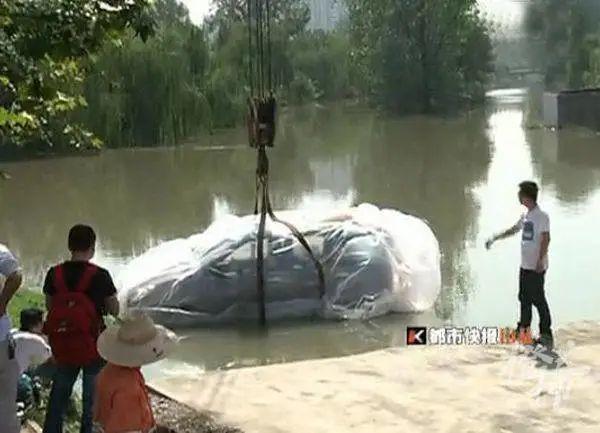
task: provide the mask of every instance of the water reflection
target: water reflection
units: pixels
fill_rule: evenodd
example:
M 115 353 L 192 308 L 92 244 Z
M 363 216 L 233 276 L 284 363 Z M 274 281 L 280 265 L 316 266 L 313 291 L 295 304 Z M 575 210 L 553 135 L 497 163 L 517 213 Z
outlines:
M 213 220 L 216 204 L 225 204 L 230 211 L 249 214 L 253 208 L 255 154 L 249 149 L 204 150 L 200 148 L 187 147 L 174 150 L 148 151 L 108 151 L 96 158 L 72 158 L 16 163 L 8 166 L 13 175 L 13 181 L 0 184 L 0 201 L 3 205 L 0 220 L 0 233 L 23 260 L 30 283 L 39 283 L 42 268 L 64 256 L 67 230 L 76 221 L 85 221 L 97 228 L 101 240 L 100 257 L 110 265 L 116 265 L 160 241 L 201 231 Z M 297 156 L 296 146 L 293 142 L 275 155 L 277 170 L 274 170 L 273 188 L 275 204 L 285 203 L 289 197 L 300 197 L 304 191 L 312 189 L 312 176 L 307 159 Z
M 69 226 L 78 221 L 89 222 L 97 228 L 101 241 L 98 261 L 116 271 L 132 256 L 163 240 L 192 234 L 205 228 L 217 214 L 227 211 L 243 214 L 251 212 L 254 206 L 254 185 L 255 153 L 243 145 L 243 135 L 239 130 L 226 132 L 212 138 L 209 149 L 198 143 L 177 149 L 125 150 L 108 151 L 99 157 L 54 159 L 9 164 L 14 180 L 0 184 L 0 200 L 3 204 L 0 219 L 0 233 L 23 259 L 29 284 L 40 285 L 44 268 L 65 256 L 65 236 Z M 469 191 L 473 184 L 483 179 L 490 156 L 485 112 L 478 111 L 457 119 L 407 118 L 401 120 L 384 118 L 365 108 L 315 106 L 283 111 L 280 121 L 277 146 L 271 153 L 272 166 L 271 189 L 275 208 L 348 205 L 354 202 L 368 202 L 404 210 L 428 219 L 440 240 L 444 255 L 444 282 L 447 289 L 439 306 L 442 317 L 449 317 L 455 297 L 464 295 L 469 272 L 461 257 L 465 239 L 472 236 L 477 217 L 476 205 Z
M 576 206 L 585 204 L 600 186 L 600 135 L 585 129 L 569 129 L 557 132 L 541 130 L 530 131 L 528 135 L 536 174 L 541 180 L 543 185 L 555 189 L 557 198 L 566 204 Z
M 483 237 L 513 222 L 520 209 L 515 196 L 516 183 L 530 176 L 541 181 L 543 206 L 551 215 L 553 227 L 548 293 L 556 322 L 596 317 L 599 298 L 594 277 L 598 259 L 596 238 L 580 227 L 594 227 L 600 207 L 600 137 L 587 132 L 572 130 L 557 132 L 523 129 L 524 94 L 521 90 L 491 94 L 486 107 L 453 119 L 414 117 L 392 119 L 358 107 L 309 107 L 284 111 L 280 118 L 277 147 L 271 151 L 273 200 L 275 208 L 338 206 L 364 202 L 400 209 L 428 219 L 440 242 L 443 254 L 443 291 L 434 311 L 422 316 L 391 316 L 364 323 L 308 323 L 280 324 L 266 336 L 250 336 L 237 330 L 213 329 L 193 332 L 176 356 L 177 360 L 210 368 L 348 354 L 403 343 L 406 324 L 466 321 L 470 325 L 493 325 L 514 323 L 516 311 L 516 270 L 518 266 L 518 239 L 498 244 L 491 253 L 483 251 Z M 255 153 L 245 146 L 244 130 L 233 130 L 175 149 L 129 150 L 108 151 L 96 158 L 70 158 L 2 164 L 14 176 L 10 182 L 0 182 L 0 236 L 22 257 L 29 284 L 41 284 L 42 270 L 65 255 L 67 229 L 76 221 L 87 221 L 97 227 L 100 237 L 99 262 L 116 271 L 134 255 L 161 241 L 202 231 L 215 217 L 225 212 L 251 213 L 254 206 Z
M 268 364 L 355 354 L 387 347 L 404 346 L 406 341 L 405 326 L 430 326 L 442 323 L 433 312 L 398 316 L 389 316 L 367 321 L 335 322 L 300 322 L 280 323 L 272 326 L 266 331 L 252 327 L 232 330 L 225 328 L 203 329 L 189 332 L 171 359 L 189 364 L 198 364 L 200 354 L 202 363 L 206 369 L 226 368 L 225 369 Z
M 87 221 L 97 228 L 101 241 L 101 250 L 118 259 L 123 260 L 158 240 L 185 235 L 201 230 L 211 220 L 214 198 L 224 194 L 239 198 L 237 205 L 250 207 L 252 188 L 240 172 L 245 169 L 250 174 L 253 161 L 250 155 L 237 151 L 204 152 L 187 149 L 179 149 L 174 151 L 151 152 L 141 151 L 109 151 L 97 158 L 70 158 L 12 164 L 9 168 L 13 174 L 13 180 L 0 186 L 0 199 L 2 203 L 2 214 L 0 218 L 0 232 L 23 259 L 28 275 L 36 274 L 36 270 L 63 256 L 65 251 L 65 237 L 69 226 L 78 221 Z M 216 176 L 221 171 L 231 171 L 221 168 L 235 163 L 238 169 L 227 176 Z
M 464 243 L 472 238 L 476 232 L 477 204 L 471 193 L 472 186 L 484 179 L 490 159 L 490 143 L 486 134 L 487 120 L 483 111 L 476 111 L 456 119 L 446 119 L 419 117 L 400 119 L 382 119 L 374 123 L 370 140 L 359 149 L 358 164 L 361 169 L 355 171 L 354 181 L 359 200 L 372 201 L 381 206 L 397 208 L 422 217 L 429 221 L 439 240 L 443 255 L 442 270 L 444 289 L 437 305 L 438 314 L 443 318 L 450 318 L 457 304 L 466 302 L 471 285 L 468 265 L 464 259 Z

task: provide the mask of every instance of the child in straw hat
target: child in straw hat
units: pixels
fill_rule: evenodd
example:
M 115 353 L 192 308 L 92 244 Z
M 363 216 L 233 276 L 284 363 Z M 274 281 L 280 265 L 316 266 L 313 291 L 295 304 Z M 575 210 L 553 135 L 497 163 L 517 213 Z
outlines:
M 159 325 L 155 325 L 149 317 L 139 312 L 125 319 L 120 325 L 107 328 L 99 337 L 97 345 L 99 354 L 108 362 L 97 377 L 94 413 L 94 431 L 101 433 L 162 433 L 171 432 L 167 428 L 156 425 L 149 396 L 141 370 L 141 366 L 161 360 L 171 351 L 177 339 L 174 333 Z

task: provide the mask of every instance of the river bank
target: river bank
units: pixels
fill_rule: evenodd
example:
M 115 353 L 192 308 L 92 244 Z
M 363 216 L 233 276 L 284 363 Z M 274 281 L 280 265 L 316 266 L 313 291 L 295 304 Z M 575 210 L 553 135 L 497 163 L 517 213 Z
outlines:
M 215 423 L 211 417 L 204 413 L 199 412 L 189 407 L 151 391 L 150 396 L 156 422 L 160 425 L 167 426 L 178 433 L 241 433 L 240 430 Z M 33 420 L 28 420 L 22 428 L 20 433 L 42 433 L 41 425 L 43 418 L 43 411 L 36 413 L 37 422 Z M 74 432 L 78 432 L 78 419 L 71 419 L 65 427 L 66 433 Z
M 596 400 L 600 383 L 600 321 L 571 323 L 557 332 L 557 347 L 568 365 L 558 370 L 538 368 L 533 360 L 517 353 L 515 346 L 428 346 L 393 348 L 353 356 L 216 372 L 198 376 L 167 377 L 153 380 L 151 385 L 162 393 L 202 412 L 212 414 L 217 422 L 237 427 L 248 433 L 352 432 L 482 432 L 596 432 L 600 427 L 600 403 Z
M 151 391 L 151 397 L 152 405 L 156 422 L 160 425 L 167 426 L 178 433 L 242 433 L 239 429 L 216 423 L 207 413 L 197 411 L 185 405 Z
M 151 401 L 157 423 L 170 427 L 178 433 L 240 433 L 237 429 L 216 423 L 208 414 L 197 411 L 183 404 L 177 402 L 151 390 Z M 35 307 L 44 310 L 44 299 L 41 292 L 30 290 L 20 290 L 15 295 L 9 305 L 9 316 L 14 327 L 20 327 L 19 313 L 22 309 Z M 32 419 L 23 427 L 21 433 L 40 433 L 46 409 L 45 405 L 49 392 L 49 387 L 43 390 L 42 405 L 30 415 Z M 65 428 L 65 433 L 73 433 L 78 431 L 80 412 L 80 400 L 78 395 L 74 400 L 73 410 L 68 413 Z

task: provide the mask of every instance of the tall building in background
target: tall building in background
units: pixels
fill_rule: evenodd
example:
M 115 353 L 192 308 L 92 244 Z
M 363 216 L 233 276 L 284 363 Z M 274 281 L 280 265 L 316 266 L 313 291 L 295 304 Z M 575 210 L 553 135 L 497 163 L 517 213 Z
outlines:
M 311 12 L 311 18 L 308 25 L 309 29 L 333 30 L 338 23 L 345 15 L 345 9 L 344 0 L 306 0 Z

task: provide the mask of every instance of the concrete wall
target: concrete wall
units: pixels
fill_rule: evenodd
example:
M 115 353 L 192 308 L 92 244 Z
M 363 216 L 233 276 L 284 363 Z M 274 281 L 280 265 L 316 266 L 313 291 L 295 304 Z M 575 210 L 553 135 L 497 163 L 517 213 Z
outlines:
M 543 109 L 544 125 L 550 127 L 581 126 L 600 131 L 600 89 L 587 89 L 576 91 L 564 91 L 557 93 L 544 93 L 543 100 Z
M 595 130 L 600 130 L 600 90 L 589 90 L 591 91 L 571 92 L 561 92 L 558 97 L 559 115 L 559 122 L 563 125 L 572 125 L 583 126 Z

